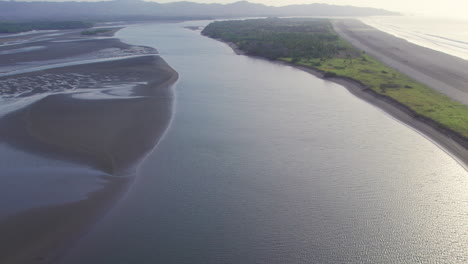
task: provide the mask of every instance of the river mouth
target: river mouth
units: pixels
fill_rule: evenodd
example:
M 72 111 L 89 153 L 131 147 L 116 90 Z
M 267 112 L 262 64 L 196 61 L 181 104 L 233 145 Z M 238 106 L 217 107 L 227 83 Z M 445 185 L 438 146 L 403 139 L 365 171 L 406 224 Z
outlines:
M 184 26 L 202 26 L 205 21 L 178 24 L 136 25 L 121 31 L 118 36 L 131 44 L 157 47 L 162 57 L 181 74 L 175 93 L 174 118 L 165 136 L 139 169 L 136 180 L 124 199 L 63 259 L 63 263 L 154 263 L 382 263 L 455 262 L 466 258 L 464 250 L 468 238 L 463 229 L 468 220 L 464 215 L 468 183 L 465 169 L 430 141 L 377 108 L 353 96 L 342 86 L 322 80 L 294 68 L 234 54 L 228 45 L 203 37 Z

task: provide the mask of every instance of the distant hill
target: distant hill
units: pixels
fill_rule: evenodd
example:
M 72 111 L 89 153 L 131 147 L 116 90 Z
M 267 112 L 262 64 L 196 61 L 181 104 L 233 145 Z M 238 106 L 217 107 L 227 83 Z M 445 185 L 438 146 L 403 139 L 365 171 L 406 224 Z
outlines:
M 249 3 L 245 1 L 228 4 L 204 4 L 189 2 L 178 2 L 163 4 L 138 0 L 116 0 L 114 1 L 90 2 L 28 2 L 0 1 L 0 21 L 30 20 L 57 20 L 84 19 L 101 21 L 116 20 L 142 20 L 163 18 L 170 19 L 222 18 L 254 16 L 359 16 L 382 15 L 397 15 L 399 14 L 380 9 L 345 6 L 340 6 L 324 4 L 293 5 L 281 7 L 273 7 L 260 4 Z

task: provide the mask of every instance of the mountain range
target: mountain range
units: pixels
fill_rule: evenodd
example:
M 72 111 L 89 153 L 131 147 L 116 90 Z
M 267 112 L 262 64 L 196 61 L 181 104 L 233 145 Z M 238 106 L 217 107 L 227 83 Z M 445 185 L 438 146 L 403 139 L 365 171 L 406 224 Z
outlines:
M 321 4 L 292 5 L 279 7 L 275 7 L 243 1 L 229 4 L 205 4 L 190 2 L 176 2 L 163 4 L 154 2 L 147 2 L 139 0 L 116 0 L 114 1 L 86 2 L 30 2 L 0 1 L 0 21 L 49 20 L 67 20 L 76 19 L 81 20 L 85 19 L 94 21 L 127 20 L 168 19 L 183 19 L 247 17 L 282 16 L 361 16 L 384 15 L 397 15 L 399 14 L 381 9 Z

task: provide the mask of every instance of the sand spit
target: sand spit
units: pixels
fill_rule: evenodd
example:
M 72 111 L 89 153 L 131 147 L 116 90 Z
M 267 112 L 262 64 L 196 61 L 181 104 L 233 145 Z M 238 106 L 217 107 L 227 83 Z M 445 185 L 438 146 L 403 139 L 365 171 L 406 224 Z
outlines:
M 116 39 L 79 36 L 79 31 L 35 34 L 15 37 L 9 45 L 0 45 L 0 72 L 7 74 L 0 78 L 0 96 L 5 100 L 13 101 L 36 95 L 41 97 L 28 105 L 0 117 L 0 144 L 7 144 L 17 149 L 43 157 L 73 162 L 102 171 L 101 176 L 95 175 L 104 182 L 99 190 L 88 194 L 86 199 L 65 204 L 38 207 L 9 216 L 0 220 L 0 264 L 26 263 L 52 263 L 101 216 L 106 212 L 125 191 L 133 180 L 132 176 L 140 160 L 153 149 L 166 129 L 171 119 L 173 95 L 171 87 L 179 76 L 152 48 L 127 45 Z M 33 71 L 22 74 L 8 75 L 8 71 L 66 62 L 115 57 L 120 57 L 116 60 L 91 63 Z M 61 187 L 73 189 L 73 178 L 62 175 L 69 183 Z M 45 192 L 53 192 L 45 179 L 41 182 Z M 14 170 L 9 170 L 8 175 L 2 175 L 0 166 L 0 176 L 14 178 Z M 24 164 L 34 169 L 35 164 Z M 24 193 L 25 200 L 28 195 Z
M 443 149 L 454 158 L 468 171 L 468 140 L 457 133 L 447 129 L 439 125 L 435 122 L 427 118 L 421 116 L 417 114 L 404 105 L 391 98 L 379 94 L 368 88 L 363 84 L 355 80 L 349 78 L 343 77 L 325 78 L 323 72 L 318 70 L 286 62 L 278 61 L 278 63 L 290 66 L 302 70 L 320 78 L 335 82 L 343 86 L 354 95 L 378 107 L 398 120 L 413 128 Z
M 346 77 L 325 78 L 323 72 L 319 70 L 282 61 L 268 61 L 272 62 L 287 65 L 307 72 L 319 78 L 325 79 L 342 85 L 356 96 L 380 108 L 398 120 L 408 125 L 416 130 L 443 149 L 454 158 L 468 171 L 468 139 L 453 131 L 449 130 L 433 121 L 416 114 L 407 107 L 393 99 L 376 93 L 358 81 Z M 388 38 L 393 38 L 395 42 L 400 42 L 400 39 L 381 32 L 376 30 L 371 31 L 365 30 L 366 34 L 377 33 L 370 38 L 375 42 L 379 41 L 383 44 L 389 42 Z M 248 56 L 233 43 L 228 43 L 218 39 L 217 40 L 226 43 L 238 55 L 244 55 Z M 451 59 L 460 64 L 460 59 L 452 56 L 440 53 L 439 56 L 445 57 L 445 62 L 449 63 Z M 416 53 L 420 48 L 427 52 L 434 52 L 431 50 L 420 47 L 410 43 L 404 45 L 413 45 Z M 418 65 L 419 61 L 424 69 L 425 59 L 418 61 L 412 61 L 412 65 Z M 464 83 L 464 80 L 468 75 L 464 75 L 459 79 L 454 81 L 454 83 Z M 463 87 L 467 89 L 456 90 L 461 93 L 468 92 L 468 80 Z M 358 21 L 352 20 L 344 20 L 348 23 L 354 24 L 356 22 L 360 25 L 367 26 Z M 367 52 L 364 46 L 356 46 Z M 430 87 L 435 86 L 438 82 L 431 83 Z M 443 86 L 451 92 L 455 88 L 449 88 Z M 382 34 L 386 34 L 385 38 L 379 39 Z M 396 69 L 404 73 L 401 67 Z M 443 67 L 444 65 L 433 66 L 436 67 Z M 416 79 L 414 75 L 407 74 Z M 431 63 L 436 64 L 436 59 Z M 265 58 L 253 56 L 259 59 Z M 376 54 L 375 58 L 380 58 Z M 370 52 L 369 54 L 375 55 Z
M 401 72 L 458 101 L 468 105 L 468 61 L 443 53 L 419 46 L 368 26 L 357 20 L 336 20 L 332 22 L 337 33 L 355 46 L 376 58 L 387 65 Z M 453 131 L 448 129 L 429 119 L 418 115 L 402 104 L 390 98 L 380 95 L 365 87 L 361 83 L 344 78 L 334 78 L 334 81 L 344 85 L 355 95 L 381 108 L 396 118 L 421 132 L 451 154 L 468 170 L 468 139 Z
M 1 129 L 0 138 L 7 143 L 19 148 L 55 158 L 76 161 L 91 165 L 110 174 L 120 174 L 125 173 L 127 168 L 139 160 L 147 151 L 151 150 L 167 126 L 171 115 L 172 94 L 169 87 L 177 78 L 177 74 L 158 56 L 147 56 L 117 61 L 67 67 L 29 74 L 29 78 L 39 77 L 43 75 L 56 76 L 71 72 L 84 76 L 93 74 L 100 78 L 109 78 L 121 76 L 121 82 L 136 80 L 149 84 L 137 84 L 133 96 L 123 97 L 119 96 L 100 99 L 93 99 L 87 100 L 73 97 L 74 93 L 62 93 L 52 94 L 24 108 L 5 116 L 0 122 Z M 100 83 L 99 78 L 95 83 Z
M 333 25 L 337 33 L 356 47 L 366 52 L 385 64 L 442 93 L 457 101 L 461 102 L 468 105 L 468 61 L 463 59 L 413 44 L 403 39 L 398 38 L 369 26 L 357 20 L 334 20 Z

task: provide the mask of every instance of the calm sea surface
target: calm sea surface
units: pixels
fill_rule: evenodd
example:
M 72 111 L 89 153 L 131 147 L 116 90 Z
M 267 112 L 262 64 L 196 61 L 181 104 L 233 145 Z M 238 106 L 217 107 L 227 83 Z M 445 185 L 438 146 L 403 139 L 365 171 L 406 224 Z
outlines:
M 468 174 L 455 160 L 424 137 L 371 105 L 356 98 L 340 85 L 325 81 L 293 68 L 234 54 L 228 46 L 182 27 L 187 24 L 149 24 L 130 26 L 117 35 L 128 43 L 156 47 L 171 66 L 180 73 L 180 79 L 175 88 L 176 98 L 173 121 L 162 141 L 141 165 L 138 177 L 125 198 L 82 239 L 62 262 L 68 264 L 82 263 L 195 264 L 246 263 L 278 264 L 316 263 L 468 263 L 466 250 L 468 243 Z M 202 25 L 206 22 L 192 22 L 191 25 Z

